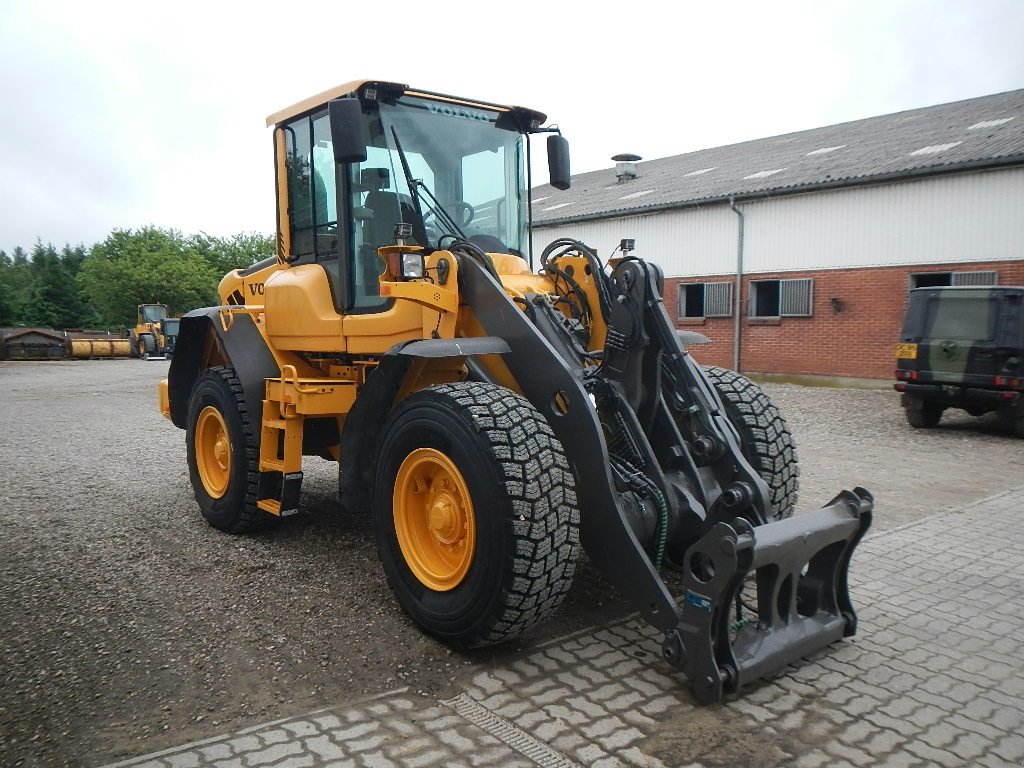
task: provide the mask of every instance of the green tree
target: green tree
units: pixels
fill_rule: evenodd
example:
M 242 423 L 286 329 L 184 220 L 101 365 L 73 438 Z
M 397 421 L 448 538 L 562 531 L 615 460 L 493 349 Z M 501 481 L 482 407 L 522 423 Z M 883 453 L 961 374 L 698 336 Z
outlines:
M 3 284 L 3 289 L 8 298 L 8 303 L 12 325 L 24 324 L 23 314 L 32 288 L 32 269 L 28 254 L 20 247 L 15 247 L 9 256 L 5 255 L 2 260 Z
M 73 247 L 66 245 L 59 254 L 52 245 L 37 242 L 31 254 L 31 283 L 21 308 L 20 321 L 26 324 L 58 328 L 83 327 L 95 316 L 82 294 L 77 278 L 77 274 L 85 254 L 84 246 Z
M 138 230 L 115 230 L 102 242 L 95 245 L 80 267 L 79 280 L 86 296 L 97 310 L 101 321 L 109 326 L 129 326 L 135 324 L 137 305 L 144 303 L 167 303 L 170 314 L 179 314 L 194 308 L 214 304 L 219 276 L 213 267 L 179 231 L 146 227 Z
M 220 277 L 235 269 L 245 268 L 260 260 L 274 256 L 275 251 L 274 237 L 257 233 L 240 233 L 227 238 L 212 236 L 202 232 L 190 237 L 188 241 L 192 248 L 206 259 Z
M 13 290 L 11 283 L 11 273 L 13 269 L 13 262 L 4 250 L 0 250 L 0 326 L 12 326 L 16 321 L 16 315 Z

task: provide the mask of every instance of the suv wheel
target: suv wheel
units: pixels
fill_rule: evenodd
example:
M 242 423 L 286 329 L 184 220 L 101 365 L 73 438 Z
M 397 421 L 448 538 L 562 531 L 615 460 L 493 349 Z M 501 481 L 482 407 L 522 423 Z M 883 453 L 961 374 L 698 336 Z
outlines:
M 915 428 L 931 428 L 937 426 L 945 409 L 941 404 L 923 400 L 921 397 L 906 395 L 904 401 L 905 414 L 908 424 Z

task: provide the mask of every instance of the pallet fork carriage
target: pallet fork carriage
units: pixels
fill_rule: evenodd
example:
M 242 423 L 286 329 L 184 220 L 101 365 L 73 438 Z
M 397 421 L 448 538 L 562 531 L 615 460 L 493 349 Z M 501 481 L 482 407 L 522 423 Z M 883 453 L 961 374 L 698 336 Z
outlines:
M 539 112 L 425 92 L 394 83 L 359 81 L 328 91 L 273 116 L 278 204 L 278 257 L 227 275 L 220 285 L 221 304 L 182 317 L 175 357 L 160 390 L 160 410 L 185 432 L 190 475 L 200 509 L 211 525 L 234 534 L 251 530 L 299 510 L 304 455 L 338 460 L 341 501 L 351 512 L 372 514 L 382 565 L 399 602 L 425 632 L 456 648 L 480 646 L 513 638 L 552 615 L 569 590 L 580 550 L 663 636 L 664 658 L 686 676 L 700 701 L 713 700 L 856 631 L 847 582 L 851 554 L 871 522 L 872 498 L 866 490 L 844 491 L 825 507 L 793 517 L 798 472 L 792 437 L 778 409 L 754 383 L 734 372 L 698 366 L 687 347 L 707 340 L 697 334 L 676 331 L 662 303 L 663 278 L 657 266 L 636 256 L 628 240 L 605 262 L 584 243 L 561 238 L 531 260 L 527 176 L 530 136 L 546 132 L 552 186 L 569 187 L 567 143 Z

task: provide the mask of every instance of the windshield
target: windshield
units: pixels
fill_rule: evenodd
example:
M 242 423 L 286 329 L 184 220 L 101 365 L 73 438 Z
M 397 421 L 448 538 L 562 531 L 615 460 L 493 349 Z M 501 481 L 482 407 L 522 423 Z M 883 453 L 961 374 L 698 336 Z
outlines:
M 414 241 L 431 248 L 443 248 L 452 236 L 470 239 L 485 250 L 525 254 L 527 246 L 527 213 L 525 197 L 526 138 L 500 111 L 404 95 L 393 102 L 379 104 L 379 112 L 368 114 L 370 142 L 366 161 L 353 170 L 353 204 L 356 220 L 362 220 L 362 241 L 375 247 L 393 242 L 394 225 L 400 221 L 412 224 Z
M 166 314 L 166 307 L 162 305 L 144 305 L 141 310 L 143 322 L 148 323 L 155 323 L 165 318 Z

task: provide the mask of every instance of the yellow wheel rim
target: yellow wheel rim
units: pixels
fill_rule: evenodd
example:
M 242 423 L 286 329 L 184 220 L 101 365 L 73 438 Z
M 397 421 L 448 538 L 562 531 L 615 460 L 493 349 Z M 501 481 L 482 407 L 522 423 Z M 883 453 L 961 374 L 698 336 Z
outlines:
M 422 448 L 411 452 L 400 466 L 396 477 L 393 501 L 394 521 L 398 542 L 406 563 L 419 581 L 427 587 L 436 591 L 448 591 L 459 585 L 468 573 L 475 551 L 475 520 L 472 501 L 464 479 L 454 463 L 444 454 L 434 449 Z
M 225 421 L 221 413 L 214 406 L 206 406 L 199 415 L 195 431 L 194 444 L 197 466 L 203 486 L 210 497 L 217 499 L 224 495 L 228 487 L 231 470 L 231 446 Z

